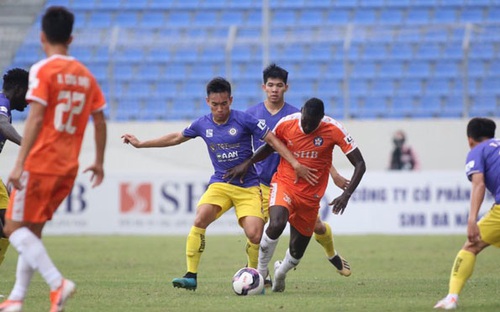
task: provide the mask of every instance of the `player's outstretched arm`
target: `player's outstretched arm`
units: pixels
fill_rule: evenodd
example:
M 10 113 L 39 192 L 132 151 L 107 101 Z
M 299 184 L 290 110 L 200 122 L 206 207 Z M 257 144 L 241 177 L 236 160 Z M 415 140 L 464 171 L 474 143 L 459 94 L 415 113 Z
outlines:
M 15 143 L 15 144 L 20 145 L 21 143 L 21 136 L 10 123 L 8 117 L 4 115 L 0 115 L 0 134 L 8 140 Z
M 102 182 L 104 178 L 104 157 L 107 138 L 107 127 L 104 114 L 101 110 L 92 114 L 95 132 L 94 137 L 95 145 L 96 147 L 94 164 L 90 166 L 83 171 L 84 173 L 88 172 L 92 172 L 92 175 L 90 179 L 92 183 L 92 187 L 99 186 Z
M 345 190 L 348 186 L 350 182 L 351 181 L 347 179 L 340 174 L 333 165 L 332 165 L 329 172 L 330 172 L 330 175 L 336 186 L 343 190 Z
M 134 135 L 130 134 L 125 134 L 121 136 L 123 143 L 132 145 L 137 148 L 167 147 L 177 145 L 183 143 L 187 141 L 192 138 L 183 136 L 182 132 L 174 132 L 158 138 L 145 141 L 141 141 L 137 139 Z
M 354 167 L 354 171 L 352 176 L 351 181 L 347 187 L 341 195 L 333 200 L 333 201 L 329 204 L 333 206 L 332 211 L 335 214 L 343 214 L 344 211 L 352 194 L 355 190 L 359 184 L 366 170 L 366 164 L 360 151 L 357 147 L 346 156 Z

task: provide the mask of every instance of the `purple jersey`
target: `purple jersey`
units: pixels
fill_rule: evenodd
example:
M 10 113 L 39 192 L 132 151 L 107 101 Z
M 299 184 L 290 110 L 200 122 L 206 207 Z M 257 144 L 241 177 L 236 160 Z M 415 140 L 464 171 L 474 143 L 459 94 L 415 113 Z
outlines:
M 0 93 L 0 115 L 3 115 L 8 117 L 10 123 L 12 121 L 11 114 L 10 103 L 3 93 Z M 6 141 L 6 139 L 1 133 L 0 136 L 0 154 Z
M 280 119 L 286 116 L 299 111 L 299 109 L 287 103 L 285 103 L 281 110 L 277 114 L 273 115 L 267 110 L 263 102 L 249 108 L 246 112 L 252 115 L 260 121 L 265 123 L 270 129 L 274 129 L 274 128 Z M 273 175 L 275 173 L 280 160 L 280 156 L 276 151 L 274 153 L 262 161 L 255 164 L 258 173 L 260 177 L 260 182 L 265 185 L 269 186 Z M 253 136 L 253 146 L 255 150 L 265 143 L 260 138 Z
M 495 197 L 495 203 L 500 205 L 500 139 L 493 138 L 480 143 L 471 150 L 468 154 L 466 164 L 466 173 L 469 180 L 471 180 L 474 173 L 483 173 L 486 187 L 489 192 Z
M 206 115 L 201 117 L 195 121 L 182 132 L 185 137 L 194 138 L 198 136 L 202 137 L 205 142 L 215 171 L 211 178 L 209 183 L 220 182 L 228 182 L 223 177 L 227 170 L 241 163 L 253 155 L 252 144 L 252 136 L 261 139 L 265 137 L 270 129 L 265 124 L 252 116 L 244 112 L 236 110 L 231 110 L 229 119 L 225 124 L 219 125 L 214 122 L 211 114 Z M 232 180 L 231 184 L 238 186 L 245 187 L 255 186 L 259 185 L 259 178 L 254 167 L 251 166 L 244 178 L 244 183 L 242 184 L 239 177 Z

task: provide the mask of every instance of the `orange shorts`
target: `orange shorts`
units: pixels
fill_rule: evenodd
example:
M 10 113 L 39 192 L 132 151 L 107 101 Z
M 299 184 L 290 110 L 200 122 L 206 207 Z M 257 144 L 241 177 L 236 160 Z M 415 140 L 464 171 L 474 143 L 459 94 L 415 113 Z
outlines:
M 21 177 L 21 182 L 24 188 L 20 190 L 13 189 L 10 199 L 6 214 L 6 218 L 16 222 L 43 223 L 51 219 L 54 213 L 62 202 L 69 194 L 73 186 L 75 180 L 75 176 L 61 176 L 41 174 L 24 171 Z
M 278 182 L 272 182 L 269 199 L 269 207 L 277 205 L 285 207 L 289 212 L 289 223 L 303 235 L 306 236 L 311 237 L 314 231 L 315 224 L 318 217 L 318 213 L 320 205 L 320 199 L 310 198 L 305 197 L 302 195 L 295 192 L 285 185 Z

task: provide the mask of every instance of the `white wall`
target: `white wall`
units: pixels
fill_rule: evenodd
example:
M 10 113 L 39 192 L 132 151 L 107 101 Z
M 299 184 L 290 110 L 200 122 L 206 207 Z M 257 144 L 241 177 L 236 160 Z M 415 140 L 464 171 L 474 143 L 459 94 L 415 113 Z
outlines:
M 366 160 L 368 170 L 373 171 L 386 170 L 392 147 L 392 135 L 395 130 L 402 129 L 407 132 L 407 140 L 416 150 L 420 159 L 422 170 L 463 170 L 466 155 L 469 150 L 466 139 L 466 119 L 444 120 L 383 120 L 379 121 L 367 120 L 348 121 L 342 122 L 356 141 Z M 182 122 L 124 123 L 108 123 L 108 141 L 106 155 L 106 169 L 108 173 L 126 173 L 163 172 L 167 174 L 169 170 L 212 171 L 204 142 L 199 138 L 187 142 L 179 146 L 162 149 L 147 149 L 137 150 L 122 143 L 120 136 L 125 133 L 131 133 L 142 139 L 154 138 L 173 131 L 181 131 L 188 125 L 190 121 Z M 13 164 L 18 150 L 17 146 L 8 141 L 1 156 L 2 169 L 0 175 L 5 177 Z M 94 157 L 93 150 L 93 137 L 92 124 L 89 124 L 81 154 L 81 167 L 90 164 Z M 337 150 L 334 162 L 340 170 L 349 170 L 351 166 L 343 154 Z M 23 124 L 15 124 L 22 134 Z M 495 120 L 500 127 L 500 119 Z

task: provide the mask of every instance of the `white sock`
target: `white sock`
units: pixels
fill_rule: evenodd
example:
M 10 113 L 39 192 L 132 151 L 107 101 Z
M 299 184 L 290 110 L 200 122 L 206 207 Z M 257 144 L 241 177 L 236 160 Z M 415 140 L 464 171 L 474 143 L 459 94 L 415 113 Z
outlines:
M 456 300 L 454 301 L 458 301 L 458 294 L 448 294 L 447 297 L 447 299 L 452 299 L 452 298 Z
M 8 298 L 10 300 L 19 301 L 23 301 L 25 297 L 32 277 L 35 270 L 31 268 L 21 255 L 19 255 L 18 258 L 16 273 L 16 279 L 15 284 Z
M 287 272 L 294 268 L 299 264 L 300 260 L 301 259 L 296 259 L 290 255 L 289 249 L 287 249 L 285 257 L 280 266 L 277 272 L 273 273 L 277 276 L 281 276 L 286 275 Z
M 271 260 L 277 245 L 280 239 L 278 238 L 274 240 L 268 237 L 264 231 L 260 244 L 259 253 L 258 270 L 261 275 L 265 278 L 268 272 L 268 265 Z
M 8 239 L 14 247 L 32 269 L 37 270 L 42 276 L 50 287 L 51 290 L 55 290 L 62 284 L 62 276 L 49 257 L 41 240 L 26 227 L 22 227 L 13 232 Z

